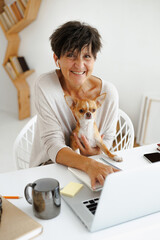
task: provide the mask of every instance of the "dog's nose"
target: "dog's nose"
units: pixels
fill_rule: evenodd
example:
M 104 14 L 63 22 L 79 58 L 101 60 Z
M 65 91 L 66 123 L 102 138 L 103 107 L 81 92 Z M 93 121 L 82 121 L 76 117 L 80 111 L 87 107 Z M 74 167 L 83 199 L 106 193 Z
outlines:
M 91 118 L 91 113 L 89 112 L 87 112 L 86 115 L 87 118 Z

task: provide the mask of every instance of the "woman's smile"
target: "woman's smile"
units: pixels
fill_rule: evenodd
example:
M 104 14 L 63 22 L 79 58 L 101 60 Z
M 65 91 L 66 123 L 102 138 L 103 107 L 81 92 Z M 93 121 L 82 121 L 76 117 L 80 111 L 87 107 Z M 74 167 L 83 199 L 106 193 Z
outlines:
M 82 75 L 86 72 L 84 71 L 71 71 L 73 74 L 78 75 Z

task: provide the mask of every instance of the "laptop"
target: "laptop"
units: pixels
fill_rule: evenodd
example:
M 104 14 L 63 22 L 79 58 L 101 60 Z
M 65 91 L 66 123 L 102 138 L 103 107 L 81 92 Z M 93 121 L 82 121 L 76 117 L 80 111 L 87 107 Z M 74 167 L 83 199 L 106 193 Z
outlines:
M 90 232 L 101 230 L 107 228 L 135 219 L 160 211 L 160 163 L 155 163 L 146 165 L 140 168 L 136 168 L 132 170 L 125 170 L 110 174 L 106 178 L 104 185 L 101 191 L 93 191 L 85 185 L 83 187 L 74 197 L 68 197 L 62 194 L 62 197 L 64 200 L 71 208 L 74 212 L 81 220 L 83 222 Z

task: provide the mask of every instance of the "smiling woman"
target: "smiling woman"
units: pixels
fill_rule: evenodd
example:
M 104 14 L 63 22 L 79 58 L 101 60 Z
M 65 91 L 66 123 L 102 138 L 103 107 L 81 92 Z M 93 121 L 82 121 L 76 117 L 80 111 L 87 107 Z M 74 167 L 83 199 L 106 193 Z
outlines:
M 100 89 L 97 89 L 97 85 L 101 85 L 98 79 L 91 77 L 93 71 L 94 63 L 96 59 L 97 54 L 101 47 L 100 35 L 96 29 L 86 24 L 83 24 L 77 21 L 68 22 L 63 25 L 59 28 L 52 34 L 50 38 L 51 42 L 51 46 L 54 53 L 54 59 L 56 64 L 60 69 L 60 71 L 57 71 L 63 90 L 66 94 L 73 95 L 79 98 L 89 97 L 86 94 L 87 90 L 84 96 L 84 91 L 82 90 L 87 88 L 88 90 L 92 89 L 100 91 Z M 93 98 L 97 96 L 98 92 L 94 94 L 90 94 Z
M 93 69 L 95 60 L 93 55 L 91 51 L 91 46 L 85 46 L 81 51 L 79 54 L 77 50 L 74 50 L 74 52 L 68 52 L 63 56 L 60 57 L 60 60 L 54 53 L 54 58 L 56 63 L 58 60 L 58 65 L 60 68 L 59 75 L 63 89 L 66 93 L 71 94 L 73 89 L 75 90 L 80 88 L 85 82 L 87 78 L 91 77 L 91 76 Z M 76 96 L 79 97 L 81 96 Z
M 98 51 L 101 49 L 101 39 L 100 35 L 96 29 L 84 23 L 81 23 L 77 21 L 72 21 L 64 24 L 54 31 L 50 38 L 53 55 L 54 60 L 58 69 L 50 73 L 44 74 L 37 79 L 35 86 L 35 100 L 37 112 L 37 126 L 31 157 L 30 166 L 35 166 L 44 163 L 50 159 L 54 162 L 79 169 L 84 171 L 90 176 L 92 187 L 95 186 L 96 181 L 103 185 L 105 177 L 110 173 L 111 173 L 117 170 L 87 157 L 87 156 L 92 155 L 99 154 L 101 149 L 97 146 L 95 147 L 91 147 L 88 140 L 82 134 L 80 141 L 75 137 L 75 140 L 81 150 L 83 144 L 83 149 L 80 154 L 73 151 L 69 146 L 69 139 L 73 129 L 75 128 L 76 121 L 72 113 L 65 100 L 64 96 L 68 95 L 78 99 L 89 99 L 93 100 L 103 93 L 107 93 L 104 103 L 98 111 L 96 121 L 100 134 L 103 135 L 103 140 L 108 148 L 110 148 L 116 131 L 116 127 L 118 112 L 118 94 L 115 88 L 111 83 L 106 81 L 104 82 L 99 78 L 92 75 L 93 70 Z

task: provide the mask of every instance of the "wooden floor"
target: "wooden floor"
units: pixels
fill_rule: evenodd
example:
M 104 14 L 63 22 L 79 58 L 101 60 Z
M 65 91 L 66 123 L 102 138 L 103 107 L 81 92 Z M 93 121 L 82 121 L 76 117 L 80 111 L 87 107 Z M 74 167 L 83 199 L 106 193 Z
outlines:
M 140 145 L 136 143 L 136 139 L 135 137 L 134 146 L 135 147 L 139 147 Z

